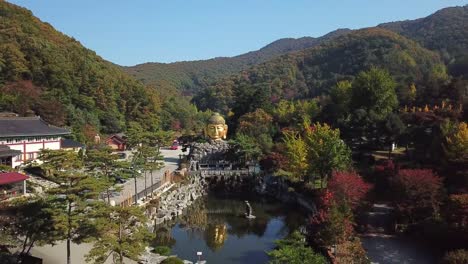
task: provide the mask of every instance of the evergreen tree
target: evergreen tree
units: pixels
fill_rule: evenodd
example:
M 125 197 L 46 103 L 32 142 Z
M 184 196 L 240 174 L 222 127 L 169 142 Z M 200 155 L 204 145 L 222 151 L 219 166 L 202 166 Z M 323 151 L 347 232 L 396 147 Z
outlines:
M 114 263 L 124 264 L 124 258 L 128 258 L 137 261 L 139 256 L 144 252 L 145 248 L 153 237 L 146 225 L 148 220 L 141 209 L 133 206 L 127 207 L 117 207 L 103 206 L 95 217 L 94 225 L 97 239 L 93 244 L 93 247 L 86 256 L 86 261 L 96 263 L 104 263 L 111 254 Z
M 93 211 L 94 206 L 100 203 L 96 200 L 100 191 L 104 190 L 102 182 L 84 173 L 84 166 L 83 161 L 76 152 L 63 150 L 42 150 L 40 154 L 39 159 L 44 162 L 41 166 L 49 171 L 51 177 L 59 186 L 47 189 L 49 207 L 47 208 L 46 212 L 52 215 L 54 229 L 60 234 L 59 238 L 66 240 L 67 256 L 66 264 L 71 264 L 71 242 L 80 243 L 90 236 L 87 230 L 89 217 L 89 213 Z
M 109 147 L 100 147 L 91 149 L 86 152 L 85 161 L 86 168 L 89 173 L 94 175 L 93 176 L 102 180 L 102 182 L 105 186 L 107 197 L 107 203 L 111 204 L 110 203 L 110 189 L 114 186 L 116 179 L 121 173 L 126 164 L 123 162 L 118 162 L 117 159 L 119 158 L 117 154 L 113 153 Z

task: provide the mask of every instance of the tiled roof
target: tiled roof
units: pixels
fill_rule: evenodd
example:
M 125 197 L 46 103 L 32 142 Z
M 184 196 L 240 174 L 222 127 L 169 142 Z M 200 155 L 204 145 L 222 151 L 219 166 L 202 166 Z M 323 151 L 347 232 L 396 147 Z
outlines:
M 121 137 L 117 134 L 115 134 L 106 139 L 106 142 L 113 141 L 119 144 L 121 144 L 126 143 L 126 139 L 125 139 Z
M 23 181 L 29 178 L 28 176 L 15 172 L 8 172 L 6 173 L 0 173 L 0 185 L 9 184 L 17 182 Z
M 31 136 L 44 136 L 63 135 L 70 134 L 69 130 L 49 125 L 43 121 L 40 117 L 0 117 L 0 138 L 5 137 Z
M 83 148 L 85 145 L 79 142 L 69 139 L 62 139 L 61 146 L 63 148 Z
M 22 153 L 18 150 L 13 150 L 8 147 L 9 146 L 4 145 L 0 145 L 0 157 L 11 157 L 16 156 Z

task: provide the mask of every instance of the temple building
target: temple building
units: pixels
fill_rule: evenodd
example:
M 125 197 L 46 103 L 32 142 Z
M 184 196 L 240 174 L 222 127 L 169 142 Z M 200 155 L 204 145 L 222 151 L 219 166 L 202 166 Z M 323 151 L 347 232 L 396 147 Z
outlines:
M 112 135 L 111 136 L 107 138 L 105 142 L 107 146 L 109 146 L 112 150 L 117 151 L 122 151 L 126 150 L 127 144 L 127 138 L 124 133 L 120 133 Z
M 9 147 L 5 145 L 0 145 L 0 165 L 3 165 L 9 167 L 13 167 L 13 161 L 17 156 L 21 154 L 21 151 L 17 150 L 13 150 Z
M 36 160 L 41 149 L 48 149 L 57 150 L 61 148 L 62 137 L 71 133 L 69 130 L 53 126 L 48 124 L 39 117 L 0 116 L 0 158 L 1 162 L 14 168 L 31 160 Z

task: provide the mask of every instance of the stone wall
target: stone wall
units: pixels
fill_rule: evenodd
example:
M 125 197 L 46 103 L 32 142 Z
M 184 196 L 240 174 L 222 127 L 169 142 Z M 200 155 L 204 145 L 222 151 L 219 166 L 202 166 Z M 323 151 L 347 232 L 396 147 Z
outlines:
M 175 184 L 173 188 L 166 192 L 162 194 L 159 198 L 159 204 L 156 211 L 151 215 L 151 219 L 153 219 L 156 226 L 166 221 L 169 221 L 182 214 L 184 209 L 191 205 L 197 198 L 202 196 L 206 194 L 206 190 L 203 185 L 201 179 L 193 178 L 189 179 L 189 182 L 185 183 L 179 183 Z

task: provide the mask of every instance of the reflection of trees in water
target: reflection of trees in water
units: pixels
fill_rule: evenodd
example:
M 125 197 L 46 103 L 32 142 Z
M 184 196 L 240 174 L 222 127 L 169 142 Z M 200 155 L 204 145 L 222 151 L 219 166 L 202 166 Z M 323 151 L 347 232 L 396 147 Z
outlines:
M 171 228 L 169 227 L 160 227 L 155 230 L 156 235 L 151 244 L 153 247 L 160 246 L 166 246 L 171 247 L 176 244 L 176 240 L 172 237 L 171 232 Z
M 266 230 L 269 222 L 272 218 L 281 217 L 285 224 L 276 236 L 283 237 L 293 230 L 304 224 L 305 215 L 295 208 L 289 208 L 285 211 L 285 207 L 277 202 L 254 202 L 254 198 L 249 200 L 256 218 L 250 220 L 245 217 L 246 209 L 244 200 L 234 199 L 232 197 L 224 198 L 210 196 L 199 199 L 186 210 L 176 221 L 182 229 L 184 229 L 189 237 L 205 240 L 209 248 L 216 251 L 223 247 L 228 235 L 232 235 L 241 238 L 246 235 L 250 234 L 254 234 L 260 237 L 264 236 Z M 166 245 L 171 246 L 175 244 L 175 240 L 171 236 L 170 231 L 176 223 L 172 222 L 167 224 L 165 228 L 161 234 L 159 228 L 156 232 L 156 240 L 160 240 Z
M 180 217 L 178 222 L 182 225 L 187 229 L 195 229 L 204 230 L 208 222 L 206 207 L 204 202 L 203 199 L 199 199 L 192 205 L 188 208 L 186 212 L 181 216 Z

